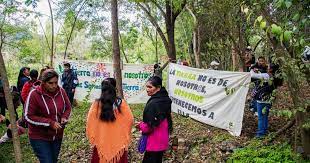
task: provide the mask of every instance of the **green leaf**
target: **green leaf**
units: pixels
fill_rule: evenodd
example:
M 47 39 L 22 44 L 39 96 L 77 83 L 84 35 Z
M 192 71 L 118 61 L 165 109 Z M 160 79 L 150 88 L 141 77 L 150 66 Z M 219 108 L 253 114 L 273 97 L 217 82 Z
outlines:
M 291 7 L 292 6 L 292 2 L 288 0 L 284 2 L 286 3 L 285 4 L 287 9 Z
M 289 41 L 292 37 L 292 33 L 294 32 L 290 31 L 285 31 L 283 35 L 283 40 L 285 41 Z
M 262 114 L 265 114 L 267 110 L 265 106 L 262 110 Z
M 281 8 L 283 6 L 284 0 L 278 0 L 276 3 L 276 7 L 279 8 Z
M 266 27 L 266 21 L 262 21 L 260 24 L 260 28 L 263 29 L 267 28 Z
M 259 16 L 257 19 L 258 22 L 261 22 L 263 18 L 262 16 Z
M 276 35 L 280 36 L 282 32 L 282 28 L 281 27 L 276 25 L 277 24 L 272 24 L 271 27 L 271 32 Z
M 297 13 L 293 16 L 292 20 L 294 21 L 298 21 L 300 17 L 300 15 L 301 14 Z
M 301 47 L 302 46 L 305 44 L 305 40 L 304 39 L 300 39 L 299 44 L 300 42 Z

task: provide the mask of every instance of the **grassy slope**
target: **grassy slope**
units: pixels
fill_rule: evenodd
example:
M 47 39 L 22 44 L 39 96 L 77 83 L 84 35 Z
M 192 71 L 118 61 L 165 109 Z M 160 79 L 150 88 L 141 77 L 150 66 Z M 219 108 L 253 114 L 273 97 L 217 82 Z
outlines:
M 176 159 L 180 162 L 186 161 L 195 162 L 221 162 L 227 159 L 230 154 L 225 153 L 221 153 L 220 149 L 223 142 L 231 141 L 239 146 L 244 147 L 252 138 L 256 127 L 255 117 L 246 110 L 244 121 L 243 132 L 240 137 L 233 137 L 227 132 L 195 121 L 189 118 L 186 118 L 173 114 L 174 126 L 174 130 L 172 138 L 186 138 L 186 149 L 184 153 L 180 154 L 174 150 L 169 150 L 166 155 L 165 162 L 171 162 Z M 91 149 L 85 134 L 85 127 L 86 117 L 89 106 L 89 104 L 82 104 L 78 107 L 75 107 L 69 124 L 67 125 L 60 155 L 60 162 L 88 162 L 91 154 Z M 21 137 L 22 150 L 24 162 L 37 162 L 30 146 L 26 134 Z M 0 162 L 14 162 L 13 149 L 12 143 L 0 144 Z M 130 148 L 129 153 L 130 162 L 140 162 L 142 158 L 142 155 L 137 153 L 136 148 L 136 142 L 141 134 L 135 131 L 133 133 L 133 142 Z M 142 115 L 143 105 L 131 105 L 131 108 L 135 117 L 136 121 L 141 119 Z M 276 120 L 271 123 L 271 130 L 274 131 L 277 129 L 273 127 L 276 123 L 280 123 Z M 0 134 L 4 133 L 5 129 L 3 123 L 0 126 Z M 239 156 L 245 154 L 241 153 L 236 156 L 232 159 L 236 160 Z

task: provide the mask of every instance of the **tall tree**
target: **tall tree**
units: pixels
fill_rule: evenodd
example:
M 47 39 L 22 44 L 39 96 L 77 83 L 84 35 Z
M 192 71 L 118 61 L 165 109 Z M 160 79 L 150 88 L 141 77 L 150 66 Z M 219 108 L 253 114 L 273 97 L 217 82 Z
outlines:
M 14 25 L 19 24 L 17 23 L 16 23 L 14 19 L 12 19 L 18 11 L 18 7 L 20 4 L 16 1 L 0 1 L 0 15 L 1 13 L 0 20 L 0 74 L 2 78 L 3 83 L 4 91 L 7 107 L 9 111 L 11 126 L 12 126 L 13 136 L 14 151 L 15 157 L 15 162 L 20 163 L 22 162 L 22 157 L 19 138 L 14 107 L 12 97 L 10 92 L 10 88 L 4 61 L 3 56 L 3 52 L 4 44 L 9 42 L 6 39 L 10 36 L 8 35 L 14 34 Z M 16 24 L 12 24 L 14 21 Z
M 203 2 L 199 0 L 194 0 L 196 1 L 193 1 L 186 6 L 186 8 L 189 12 L 193 18 L 194 22 L 193 34 L 192 35 L 193 50 L 195 58 L 195 64 L 197 68 L 202 68 L 201 53 L 201 32 L 202 32 L 201 29 L 202 27 L 201 22 L 203 9 L 202 8 L 204 7 L 202 3 L 204 3 Z
M 55 50 L 54 52 L 55 48 L 54 33 L 54 23 L 53 12 L 50 0 L 48 0 L 50 14 L 51 22 L 51 28 L 52 32 L 51 39 L 51 49 L 50 62 L 50 66 L 53 66 L 54 54 Z
M 113 63 L 114 75 L 116 79 L 117 83 L 117 87 L 118 95 L 122 97 L 123 97 L 122 80 L 121 60 L 120 53 L 119 37 L 118 20 L 118 5 L 117 0 L 111 0 L 111 17 L 112 23 L 111 21 L 112 27 L 112 39 L 113 57 Z
M 150 5 L 147 3 L 137 2 L 137 5 L 144 11 L 147 16 L 149 20 L 156 29 L 163 43 L 168 56 L 170 58 L 173 60 L 176 60 L 176 56 L 175 35 L 175 23 L 177 18 L 185 6 L 187 1 L 185 0 L 178 1 L 166 0 L 162 1 L 150 0 L 151 3 L 156 6 L 159 11 L 160 11 L 161 15 L 164 19 L 165 22 L 166 32 L 164 32 L 161 28 L 159 23 L 156 19 L 154 15 L 152 14 Z M 167 33 L 166 37 L 164 33 Z
M 310 110 L 309 103 L 305 97 L 302 90 L 303 87 L 308 87 L 309 83 L 307 83 L 309 78 L 309 64 L 302 63 L 300 56 L 295 54 L 300 54 L 304 51 L 304 46 L 310 43 L 305 41 L 309 36 L 309 9 L 310 1 L 305 1 L 248 1 L 246 4 L 249 10 L 248 14 L 249 16 L 253 15 L 255 20 L 254 24 L 258 24 L 261 31 L 264 41 L 268 47 L 272 49 L 272 54 L 268 57 L 273 58 L 272 61 L 280 65 L 281 69 L 281 74 L 284 80 L 287 82 L 289 91 L 293 102 L 292 113 L 296 113 L 294 117 L 290 122 L 277 132 L 277 135 L 285 131 L 288 127 L 292 127 L 294 123 L 296 123 L 295 132 L 295 150 L 297 150 L 297 146 L 303 145 L 304 155 L 309 157 L 310 153 L 310 136 L 309 132 Z

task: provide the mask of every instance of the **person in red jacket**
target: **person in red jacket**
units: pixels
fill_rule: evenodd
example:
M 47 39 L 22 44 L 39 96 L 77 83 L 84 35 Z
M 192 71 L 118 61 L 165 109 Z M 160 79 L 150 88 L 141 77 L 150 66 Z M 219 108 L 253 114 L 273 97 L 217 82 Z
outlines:
M 29 94 L 29 93 L 34 86 L 36 86 L 40 85 L 40 81 L 37 80 L 38 76 L 38 71 L 34 69 L 30 71 L 30 76 L 31 80 L 26 82 L 23 87 L 21 93 L 22 100 L 25 102 Z
M 71 113 L 71 105 L 67 96 L 65 92 L 62 88 L 58 86 L 58 80 L 59 76 L 56 71 L 49 69 L 51 70 L 46 70 L 42 76 L 42 81 L 41 85 L 30 91 L 29 95 L 26 101 L 25 110 L 25 119 L 27 120 L 29 129 L 28 132 L 30 143 L 35 154 L 38 158 L 40 162 L 50 162 L 54 163 L 58 161 L 57 160 L 61 146 L 63 135 L 64 129 L 67 122 Z

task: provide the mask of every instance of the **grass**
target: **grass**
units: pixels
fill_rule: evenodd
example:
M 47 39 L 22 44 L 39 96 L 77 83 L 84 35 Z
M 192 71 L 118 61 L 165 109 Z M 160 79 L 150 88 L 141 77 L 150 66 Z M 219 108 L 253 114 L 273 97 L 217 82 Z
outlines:
M 231 136 L 225 131 L 214 128 L 188 118 L 173 114 L 174 124 L 174 135 L 178 138 L 185 138 L 188 142 L 187 146 L 191 146 L 193 148 L 187 153 L 191 157 L 198 158 L 201 153 L 202 147 L 211 150 L 207 156 L 212 157 L 213 160 L 216 160 L 216 149 L 215 145 L 225 141 L 235 140 L 235 137 Z M 74 108 L 69 123 L 66 127 L 59 158 L 61 162 L 88 162 L 91 154 L 91 148 L 85 134 L 86 115 L 91 104 L 87 103 L 80 103 L 80 105 Z M 292 162 L 296 160 L 300 160 L 299 156 L 293 154 L 289 144 L 280 145 L 280 144 L 257 148 L 261 144 L 260 140 L 253 139 L 248 146 L 236 151 L 230 158 L 228 161 L 237 162 L 246 162 L 248 161 L 253 162 L 253 160 L 260 162 L 268 161 L 271 162 L 277 161 Z M 30 146 L 27 135 L 22 135 L 20 139 L 21 143 L 21 148 L 23 156 L 23 162 L 38 162 Z M 9 163 L 14 162 L 14 155 L 12 142 L 0 144 L 0 163 Z M 140 104 L 133 105 L 130 105 L 136 121 L 142 120 L 143 109 L 144 105 Z M 130 156 L 131 162 L 140 162 L 136 160 L 141 160 L 141 155 L 136 154 L 136 147 L 133 146 L 131 150 Z M 5 124 L 0 124 L 0 134 L 2 136 L 6 129 Z M 211 143 L 211 147 L 207 145 Z M 177 157 L 183 157 L 182 155 Z
M 28 137 L 25 133 L 24 135 L 21 135 L 20 140 L 21 145 L 21 149 L 23 156 L 24 160 L 23 162 L 27 163 L 31 163 L 36 161 L 36 158 L 32 151 L 31 147 L 29 143 Z M 0 162 L 3 163 L 11 163 L 15 162 L 14 159 L 14 151 L 13 146 L 11 141 L 7 143 L 5 143 L 0 145 Z M 6 132 L 6 128 L 5 124 L 0 124 L 0 133 L 1 137 Z M 18 113 L 20 117 L 21 115 L 21 108 L 22 107 L 18 108 Z M 8 115 L 7 116 L 8 118 Z

